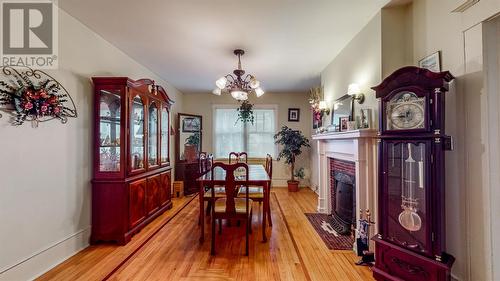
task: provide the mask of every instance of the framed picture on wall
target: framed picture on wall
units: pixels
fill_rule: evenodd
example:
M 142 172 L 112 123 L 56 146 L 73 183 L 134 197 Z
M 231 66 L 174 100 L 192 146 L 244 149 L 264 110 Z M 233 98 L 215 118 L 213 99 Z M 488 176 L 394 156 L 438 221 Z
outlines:
M 422 59 L 418 62 L 419 67 L 428 69 L 429 70 L 435 72 L 440 72 L 441 70 L 441 53 L 442 52 L 438 51 Z
M 198 118 L 191 117 L 187 117 L 182 120 L 182 132 L 196 132 L 200 131 L 200 119 Z
M 288 121 L 291 122 L 299 122 L 300 118 L 300 109 L 298 108 L 289 108 L 288 111 Z

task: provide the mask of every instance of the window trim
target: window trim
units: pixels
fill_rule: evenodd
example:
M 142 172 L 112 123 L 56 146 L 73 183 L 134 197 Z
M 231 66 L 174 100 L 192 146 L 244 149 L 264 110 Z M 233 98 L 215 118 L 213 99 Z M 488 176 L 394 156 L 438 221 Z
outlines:
M 213 104 L 212 107 L 212 146 L 213 154 L 216 155 L 216 124 L 217 120 L 216 115 L 216 109 L 234 109 L 236 110 L 239 106 L 236 104 Z M 279 106 L 276 104 L 254 104 L 254 109 L 270 109 L 274 110 L 275 118 L 274 119 L 275 126 L 275 130 L 278 130 Z M 244 147 L 247 147 L 248 129 L 245 124 L 243 127 L 243 141 Z M 274 143 L 273 154 L 273 158 L 277 157 L 278 151 L 278 145 Z M 251 158 L 258 159 L 262 159 L 266 157 L 248 157 Z

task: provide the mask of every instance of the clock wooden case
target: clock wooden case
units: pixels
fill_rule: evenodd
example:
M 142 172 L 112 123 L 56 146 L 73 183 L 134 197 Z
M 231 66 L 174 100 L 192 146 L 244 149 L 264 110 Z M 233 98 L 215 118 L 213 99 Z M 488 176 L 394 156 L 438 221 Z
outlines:
M 396 71 L 384 80 L 380 85 L 373 87 L 380 102 L 379 165 L 378 204 L 379 208 L 379 233 L 373 238 L 376 246 L 376 263 L 373 269 L 376 280 L 405 280 L 409 281 L 426 280 L 450 280 L 450 270 L 455 258 L 445 252 L 445 167 L 444 152 L 451 149 L 451 138 L 445 134 L 445 94 L 448 90 L 448 84 L 454 77 L 448 72 L 437 73 L 417 67 L 405 67 Z
M 173 102 L 162 87 L 154 84 L 153 80 L 143 79 L 135 81 L 126 77 L 92 77 L 94 85 L 94 161 L 92 187 L 92 220 L 91 243 L 102 241 L 114 241 L 125 245 L 132 236 L 161 213 L 172 206 L 171 198 L 170 133 L 170 110 Z

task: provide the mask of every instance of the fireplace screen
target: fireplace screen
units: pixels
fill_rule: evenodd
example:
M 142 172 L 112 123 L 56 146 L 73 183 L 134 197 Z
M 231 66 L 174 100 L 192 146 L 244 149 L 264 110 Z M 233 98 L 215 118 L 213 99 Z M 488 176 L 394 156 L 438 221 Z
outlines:
M 332 186 L 333 190 L 332 195 L 332 216 L 334 221 L 333 226 L 336 231 L 340 234 L 350 234 L 352 226 L 355 222 L 355 212 L 356 208 L 355 203 L 355 177 L 339 171 L 332 171 L 333 175 L 333 179 Z

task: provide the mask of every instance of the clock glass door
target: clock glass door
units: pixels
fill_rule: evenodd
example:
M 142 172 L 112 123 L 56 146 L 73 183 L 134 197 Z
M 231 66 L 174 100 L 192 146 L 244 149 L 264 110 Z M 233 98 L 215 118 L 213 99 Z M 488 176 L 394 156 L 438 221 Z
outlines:
M 427 179 L 427 151 L 430 147 L 428 142 L 424 142 L 388 141 L 386 145 L 387 188 L 386 193 L 388 197 L 388 208 L 387 239 L 395 243 L 417 252 L 427 252 L 432 246 L 428 243 L 427 222 L 427 210 L 426 193 L 429 187 Z

